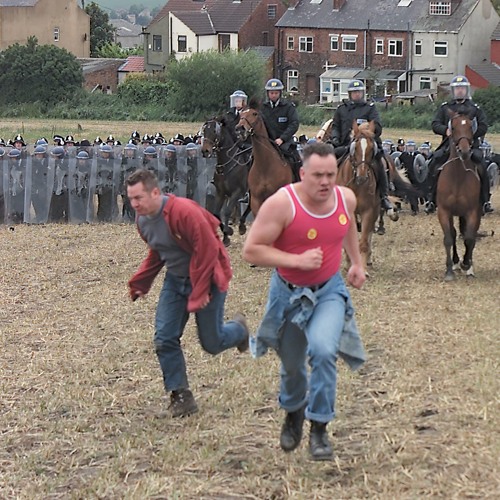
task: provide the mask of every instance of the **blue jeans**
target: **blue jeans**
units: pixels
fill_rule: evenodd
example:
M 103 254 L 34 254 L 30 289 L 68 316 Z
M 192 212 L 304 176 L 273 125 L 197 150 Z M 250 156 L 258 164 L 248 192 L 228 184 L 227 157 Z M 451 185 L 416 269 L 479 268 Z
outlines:
M 268 307 L 279 302 L 285 303 L 282 331 L 277 352 L 281 361 L 281 376 L 279 401 L 282 408 L 289 412 L 295 411 L 307 404 L 305 415 L 307 419 L 325 423 L 331 421 L 335 415 L 336 384 L 337 374 L 337 361 L 341 336 L 344 329 L 347 303 L 349 294 L 339 272 L 335 275 L 319 290 L 314 293 L 316 300 L 311 316 L 303 330 L 291 321 L 297 311 L 288 303 L 293 293 L 274 272 L 270 285 Z M 310 365 L 309 378 L 306 362 Z
M 189 316 L 187 309 L 187 301 L 192 289 L 190 279 L 173 275 L 167 271 L 159 299 L 156 312 L 154 344 L 163 375 L 165 389 L 167 392 L 182 389 L 189 388 L 186 370 L 185 360 L 180 341 Z M 206 307 L 195 313 L 198 335 L 202 348 L 209 353 L 214 355 L 236 346 L 245 340 L 247 334 L 241 324 L 234 321 L 224 322 L 224 308 L 227 292 L 221 292 L 212 283 L 211 292 L 211 300 Z

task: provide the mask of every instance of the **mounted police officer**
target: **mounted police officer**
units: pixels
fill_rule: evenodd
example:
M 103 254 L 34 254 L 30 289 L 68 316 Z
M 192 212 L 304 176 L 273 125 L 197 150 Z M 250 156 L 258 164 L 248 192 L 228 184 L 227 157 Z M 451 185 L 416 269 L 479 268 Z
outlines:
M 452 100 L 448 102 L 443 103 L 437 111 L 432 124 L 432 129 L 434 133 L 442 136 L 442 142 L 436 149 L 429 167 L 429 200 L 425 209 L 425 213 L 434 213 L 436 206 L 436 194 L 437 184 L 440 168 L 446 161 L 449 155 L 449 137 L 451 133 L 449 126 L 450 117 L 449 110 L 463 114 L 467 114 L 471 120 L 476 120 L 477 126 L 474 135 L 471 160 L 479 166 L 478 171 L 481 182 L 481 200 L 484 214 L 493 211 L 489 199 L 489 184 L 482 160 L 482 153 L 480 149 L 481 139 L 486 134 L 488 126 L 484 112 L 470 97 L 470 83 L 465 76 L 458 75 L 453 78 L 450 84 Z
M 284 87 L 282 82 L 279 79 L 273 78 L 266 83 L 265 88 L 267 95 L 267 100 L 262 107 L 262 116 L 270 138 L 280 149 L 291 164 L 294 175 L 298 180 L 298 171 L 302 163 L 293 138 L 299 127 L 299 119 L 297 111 L 293 103 L 283 99 L 282 94 Z
M 347 90 L 349 98 L 339 105 L 334 114 L 332 128 L 332 143 L 335 148 L 335 154 L 339 159 L 349 151 L 351 140 L 351 134 L 353 121 L 356 120 L 358 124 L 368 121 L 375 121 L 375 140 L 378 147 L 378 150 L 375 156 L 376 161 L 374 165 L 382 208 L 387 211 L 394 209 L 388 198 L 388 182 L 385 167 L 381 160 L 383 153 L 382 143 L 380 138 L 382 131 L 381 121 L 377 110 L 373 102 L 367 102 L 365 99 L 365 87 L 362 81 L 358 80 L 354 80 L 349 83 Z
M 230 108 L 226 114 L 229 122 L 233 125 L 233 129 L 235 128 L 239 120 L 239 115 L 240 111 L 246 107 L 248 101 L 248 97 L 244 92 L 240 90 L 236 90 L 231 94 L 230 99 Z

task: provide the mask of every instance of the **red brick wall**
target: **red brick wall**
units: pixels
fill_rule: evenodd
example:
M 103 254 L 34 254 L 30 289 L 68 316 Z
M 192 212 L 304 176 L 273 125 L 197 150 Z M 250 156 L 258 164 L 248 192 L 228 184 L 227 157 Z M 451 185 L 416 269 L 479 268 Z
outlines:
M 500 64 L 500 40 L 492 40 L 491 42 L 490 49 L 491 53 L 490 58 L 491 58 L 491 62 L 498 64 Z
M 260 46 L 264 45 L 263 32 L 268 32 L 268 46 L 274 46 L 274 26 L 283 15 L 287 8 L 282 2 L 282 0 L 263 0 L 257 7 L 239 32 L 239 48 L 244 49 L 253 46 Z M 276 5 L 276 17 L 273 19 L 268 19 L 268 5 Z
M 115 93 L 118 85 L 118 69 L 125 61 L 120 61 L 122 62 L 111 63 L 104 68 L 89 72 L 84 74 L 84 87 L 89 90 L 93 90 L 96 85 L 101 85 L 104 92 L 105 92 L 109 86 L 112 93 Z

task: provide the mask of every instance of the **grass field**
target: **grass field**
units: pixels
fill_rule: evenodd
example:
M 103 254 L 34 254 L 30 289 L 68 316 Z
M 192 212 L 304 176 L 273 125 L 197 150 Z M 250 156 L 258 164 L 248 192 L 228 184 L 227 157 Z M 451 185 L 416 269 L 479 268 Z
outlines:
M 496 191 L 492 199 L 496 212 L 484 218 L 474 256 L 476 278 L 459 277 L 454 283 L 444 283 L 444 251 L 437 216 L 411 215 L 406 207 L 397 223 L 388 222 L 385 236 L 374 236 L 374 265 L 364 289 L 351 291 L 369 360 L 359 373 L 350 373 L 340 361 L 336 419 L 329 427 L 336 456 L 332 463 L 310 462 L 306 440 L 297 451 L 286 456 L 279 448 L 279 432 L 283 416 L 276 403 L 279 367 L 274 353 L 257 360 L 233 350 L 213 358 L 202 351 L 196 339 L 194 323 L 191 319 L 183 337 L 190 382 L 201 412 L 185 420 L 171 420 L 152 343 L 154 314 L 161 278 L 144 301 L 129 302 L 126 283 L 147 252 L 132 224 L 0 226 L 0 498 L 259 499 L 331 499 L 500 498 L 500 351 L 498 299 L 500 294 L 500 194 Z M 235 236 L 229 250 L 235 272 L 227 300 L 227 318 L 240 309 L 246 314 L 253 331 L 259 324 L 266 298 L 269 269 L 251 269 L 241 258 L 243 237 Z M 27 137 L 45 135 L 32 124 L 24 129 Z M 118 124 L 102 124 L 115 134 L 123 137 Z M 84 130 L 100 134 L 102 129 L 84 123 Z M 407 131 L 395 131 L 393 137 L 407 137 Z M 67 123 L 57 131 L 73 133 Z

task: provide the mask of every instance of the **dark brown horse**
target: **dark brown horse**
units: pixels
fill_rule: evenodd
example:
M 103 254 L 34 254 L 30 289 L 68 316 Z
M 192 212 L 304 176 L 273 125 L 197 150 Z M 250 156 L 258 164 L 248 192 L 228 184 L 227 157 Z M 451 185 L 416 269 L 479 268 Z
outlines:
M 224 242 L 226 246 L 230 244 L 229 236 L 233 235 L 233 228 L 228 224 L 235 210 L 239 213 L 239 200 L 244 197 L 247 189 L 248 164 L 250 157 L 249 151 L 240 148 L 241 142 L 236 139 L 231 123 L 228 123 L 225 117 L 216 117 L 205 122 L 201 129 L 203 138 L 201 150 L 204 157 L 209 157 L 216 153 L 217 163 L 214 176 L 215 191 L 215 205 L 208 209 L 221 220 L 221 227 L 224 237 Z M 239 222 L 240 226 L 239 230 L 241 235 L 246 232 L 245 221 L 241 216 Z
M 248 186 L 250 193 L 250 205 L 254 217 L 264 201 L 281 187 L 292 182 L 292 171 L 289 163 L 285 160 L 278 147 L 270 139 L 264 122 L 256 104 L 251 102 L 249 107 L 240 112 L 240 119 L 236 129 L 239 136 L 244 140 L 249 136 L 251 137 L 253 154 L 253 162 L 248 177 Z
M 481 219 L 480 190 L 480 182 L 477 165 L 471 159 L 474 130 L 473 129 L 473 121 L 465 114 L 450 112 L 449 130 L 451 131 L 450 139 L 450 155 L 448 161 L 443 165 L 437 184 L 436 198 L 438 209 L 437 213 L 444 235 L 444 244 L 446 252 L 446 268 L 445 281 L 450 281 L 455 278 L 454 269 L 460 269 L 466 271 L 467 276 L 474 276 L 472 256 Z M 459 229 L 465 243 L 465 254 L 461 263 L 457 252 L 456 241 L 457 232 L 454 226 L 454 216 L 459 217 Z
M 372 264 L 372 249 L 371 242 L 376 222 L 380 212 L 380 199 L 377 188 L 377 181 L 374 168 L 375 156 L 377 152 L 377 145 L 375 141 L 375 125 L 373 121 L 364 123 L 358 126 L 356 122 L 353 123 L 353 138 L 349 153 L 339 166 L 337 180 L 339 185 L 348 187 L 354 191 L 357 201 L 356 214 L 360 231 L 360 237 L 359 246 L 365 269 Z

